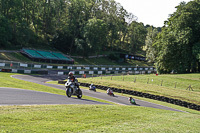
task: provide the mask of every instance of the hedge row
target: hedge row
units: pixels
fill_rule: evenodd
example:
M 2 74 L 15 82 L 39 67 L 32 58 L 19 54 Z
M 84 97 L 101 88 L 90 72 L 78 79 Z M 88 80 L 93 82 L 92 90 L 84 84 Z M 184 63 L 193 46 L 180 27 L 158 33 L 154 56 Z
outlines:
M 192 109 L 200 111 L 200 105 L 195 104 L 187 102 L 177 99 L 170 98 L 163 96 L 155 95 L 147 93 L 140 92 L 131 90 L 122 89 L 111 87 L 103 86 L 99 85 L 95 85 L 96 88 L 98 89 L 107 90 L 109 88 L 113 90 L 115 92 L 127 94 L 135 96 L 143 97 L 156 100 L 165 102 L 181 106 Z M 90 85 L 91 84 L 85 83 L 80 83 L 80 86 L 89 87 Z M 58 81 L 58 83 L 63 84 L 67 81 Z

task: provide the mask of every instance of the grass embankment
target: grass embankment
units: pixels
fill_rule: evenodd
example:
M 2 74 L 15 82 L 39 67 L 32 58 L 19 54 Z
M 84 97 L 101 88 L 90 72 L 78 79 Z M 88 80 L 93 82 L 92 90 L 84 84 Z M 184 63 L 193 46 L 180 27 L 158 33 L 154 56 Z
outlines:
M 31 60 L 24 56 L 20 53 L 16 52 L 11 52 L 13 53 L 0 53 L 0 60 L 16 61 L 18 61 L 21 62 L 19 61 L 26 62 L 33 62 Z
M 140 66 L 153 66 L 153 64 L 152 63 L 144 62 L 145 61 L 130 60 L 128 58 L 127 62 L 118 62 L 110 60 L 108 57 L 101 57 L 99 58 L 92 58 L 76 59 L 75 57 L 75 64 L 91 65 L 125 65 Z
M 119 88 L 124 89 L 128 89 L 142 92 L 147 93 L 164 96 L 171 98 L 174 98 L 182 100 L 200 105 L 200 74 L 177 74 L 173 75 L 157 75 L 159 76 L 151 75 L 132 75 L 120 76 L 104 77 L 89 78 L 83 79 L 79 79 L 79 82 L 92 83 L 106 86 Z M 186 90 L 190 84 L 192 86 L 193 91 Z
M 142 61 L 132 60 L 127 60 L 127 62 L 118 62 L 110 60 L 108 57 L 101 57 L 99 58 L 84 58 L 82 59 L 74 58 L 75 62 L 75 65 L 130 65 L 137 66 L 135 65 L 142 66 L 153 66 L 153 64 L 151 63 L 146 62 Z M 22 55 L 21 53 L 14 52 L 12 53 L 0 53 L 0 60 L 4 60 L 13 61 L 22 62 L 33 63 L 38 64 L 38 62 L 34 62 L 32 61 L 28 58 Z M 69 64 L 56 64 L 46 63 L 44 64 L 57 65 L 63 65 L 65 66 Z
M 200 120 L 200 115 L 187 113 L 175 112 L 169 111 L 150 108 L 131 106 L 116 106 L 94 105 L 64 105 L 46 106 L 10 106 L 0 107 L 0 132 L 36 132 L 93 132 L 107 132 L 111 133 L 122 132 L 140 132 L 138 133 L 147 132 L 157 133 L 160 132 L 175 132 L 173 133 L 182 132 L 182 133 L 189 132 L 200 132 L 200 125 L 199 127 Z

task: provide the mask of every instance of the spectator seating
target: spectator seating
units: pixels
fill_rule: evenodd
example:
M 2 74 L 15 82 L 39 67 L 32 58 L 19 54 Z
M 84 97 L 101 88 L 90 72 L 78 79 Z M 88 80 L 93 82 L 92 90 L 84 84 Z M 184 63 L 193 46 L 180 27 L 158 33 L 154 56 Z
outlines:
M 34 50 L 30 49 L 23 49 L 25 53 L 34 58 L 45 58 L 43 56 L 38 53 Z
M 29 58 L 34 61 L 44 62 L 51 63 L 59 63 L 64 64 L 62 63 L 73 64 L 74 62 L 74 60 L 69 57 L 67 57 L 63 54 L 59 52 L 51 51 L 47 51 L 32 49 L 27 49 L 23 48 L 21 51 L 21 53 Z
M 51 53 L 60 59 L 63 60 L 70 60 L 70 59 L 66 57 L 61 53 L 55 52 L 53 52 Z
M 37 52 L 41 55 L 47 59 L 60 59 L 55 56 L 50 52 L 45 51 L 41 51 L 37 50 L 36 52 Z

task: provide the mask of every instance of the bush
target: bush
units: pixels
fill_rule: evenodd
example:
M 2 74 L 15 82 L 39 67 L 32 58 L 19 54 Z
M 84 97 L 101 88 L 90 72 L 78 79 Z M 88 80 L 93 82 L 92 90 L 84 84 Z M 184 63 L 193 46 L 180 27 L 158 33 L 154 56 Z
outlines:
M 107 57 L 112 60 L 117 61 L 119 60 L 119 57 L 115 56 L 117 55 L 111 54 Z

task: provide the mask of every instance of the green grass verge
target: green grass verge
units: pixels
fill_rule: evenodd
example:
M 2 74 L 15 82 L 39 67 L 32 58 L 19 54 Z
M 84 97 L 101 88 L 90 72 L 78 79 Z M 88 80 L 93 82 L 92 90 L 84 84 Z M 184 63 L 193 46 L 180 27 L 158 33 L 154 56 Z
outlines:
M 29 133 L 34 132 L 42 133 L 46 132 L 50 133 L 57 132 L 107 132 L 111 133 L 122 132 L 130 133 L 135 132 L 141 133 L 146 132 L 155 133 L 171 132 L 178 133 L 192 132 L 196 133 L 200 131 L 200 115 L 187 113 L 176 112 L 164 110 L 143 107 L 131 106 L 120 106 L 112 105 L 108 106 L 102 105 L 55 105 L 47 106 L 41 105 L 43 106 L 8 106 L 0 107 L 0 132 L 13 132 L 18 133 L 25 132 Z
M 200 105 L 200 74 L 179 74 L 175 75 L 161 75 L 157 76 L 153 75 L 129 75 L 122 77 L 124 76 L 112 76 L 112 81 L 110 76 L 104 77 L 89 78 L 83 79 L 79 79 L 79 82 L 88 83 L 92 83 L 106 86 L 119 88 L 124 89 L 128 89 L 142 92 L 147 93 L 164 96 L 172 98 L 174 98 L 193 103 L 198 104 Z M 191 84 L 194 91 L 191 91 L 187 90 L 186 91 L 187 87 Z M 175 82 L 176 84 L 176 89 L 175 86 Z M 162 81 L 162 85 L 161 87 L 161 83 Z M 136 82 L 133 81 L 137 80 L 136 81 Z

